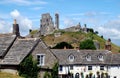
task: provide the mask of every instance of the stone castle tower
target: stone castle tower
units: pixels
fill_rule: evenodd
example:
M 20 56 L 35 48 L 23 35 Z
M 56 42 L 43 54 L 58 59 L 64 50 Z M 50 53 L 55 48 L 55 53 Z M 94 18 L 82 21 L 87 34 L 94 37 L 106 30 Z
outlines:
M 40 27 L 40 31 L 41 35 L 45 36 L 49 34 L 52 34 L 54 31 L 59 29 L 59 15 L 57 14 L 55 14 L 55 27 L 54 24 L 53 20 L 49 13 L 44 13 L 46 14 L 42 14 L 42 17 L 40 21 L 41 23 Z
M 19 28 L 19 24 L 18 26 L 16 19 L 14 19 L 13 30 L 13 34 L 17 36 L 20 36 Z
M 55 15 L 55 29 L 58 30 L 59 30 L 59 14 L 57 12 Z

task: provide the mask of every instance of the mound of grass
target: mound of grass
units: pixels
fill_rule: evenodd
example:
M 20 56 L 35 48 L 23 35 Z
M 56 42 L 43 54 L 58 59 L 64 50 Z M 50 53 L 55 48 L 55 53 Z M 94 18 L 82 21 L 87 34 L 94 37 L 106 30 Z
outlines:
M 43 38 L 43 39 L 48 46 L 52 46 L 50 45 L 54 46 L 58 43 L 62 42 L 66 42 L 70 44 L 74 47 L 78 47 L 80 42 L 84 40 L 85 39 L 89 38 L 97 41 L 100 43 L 100 50 L 105 50 L 105 44 L 106 40 L 103 38 L 102 38 L 98 35 L 89 33 L 77 32 L 65 32 L 65 30 L 63 34 L 62 32 L 62 35 L 59 37 L 54 37 L 54 35 L 48 35 L 44 37 Z M 112 43 L 112 52 L 120 52 L 120 47 Z

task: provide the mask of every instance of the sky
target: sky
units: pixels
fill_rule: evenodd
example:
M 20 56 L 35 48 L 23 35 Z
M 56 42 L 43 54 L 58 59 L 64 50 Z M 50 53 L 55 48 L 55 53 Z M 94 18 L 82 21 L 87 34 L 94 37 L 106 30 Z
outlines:
M 110 38 L 113 43 L 120 46 L 120 0 L 0 0 L 0 33 L 5 33 L 12 32 L 12 28 L 13 20 L 16 19 L 17 19 L 17 23 L 19 24 L 20 28 L 20 33 L 23 35 L 27 35 L 29 31 L 29 29 L 38 29 L 40 28 L 40 24 L 41 14 L 48 13 L 53 17 L 53 22 L 55 19 L 55 13 L 58 13 L 59 15 L 60 25 L 60 29 L 61 29 L 76 25 L 79 23 L 80 23 L 83 28 L 86 23 L 88 28 L 92 28 L 95 30 L 93 31 L 98 31 L 100 36 L 102 36 L 106 39 Z

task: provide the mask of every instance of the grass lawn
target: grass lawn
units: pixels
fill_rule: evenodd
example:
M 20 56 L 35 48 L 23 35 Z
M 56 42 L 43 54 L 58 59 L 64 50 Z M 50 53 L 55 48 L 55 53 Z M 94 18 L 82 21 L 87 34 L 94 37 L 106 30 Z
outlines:
M 22 77 L 15 75 L 8 73 L 0 72 L 0 78 L 24 78 Z

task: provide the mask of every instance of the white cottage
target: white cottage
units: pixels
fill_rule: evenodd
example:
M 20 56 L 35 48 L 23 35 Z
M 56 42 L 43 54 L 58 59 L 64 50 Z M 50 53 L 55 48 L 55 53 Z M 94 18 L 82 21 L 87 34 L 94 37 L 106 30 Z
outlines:
M 59 61 L 59 77 L 62 78 L 67 78 L 65 77 L 70 78 L 120 78 L 120 73 L 119 75 L 120 69 L 120 53 L 116 54 L 111 53 L 110 51 L 104 50 L 79 50 L 67 49 L 63 50 L 57 49 L 55 49 L 51 51 L 53 51 L 53 52 L 57 57 Z

